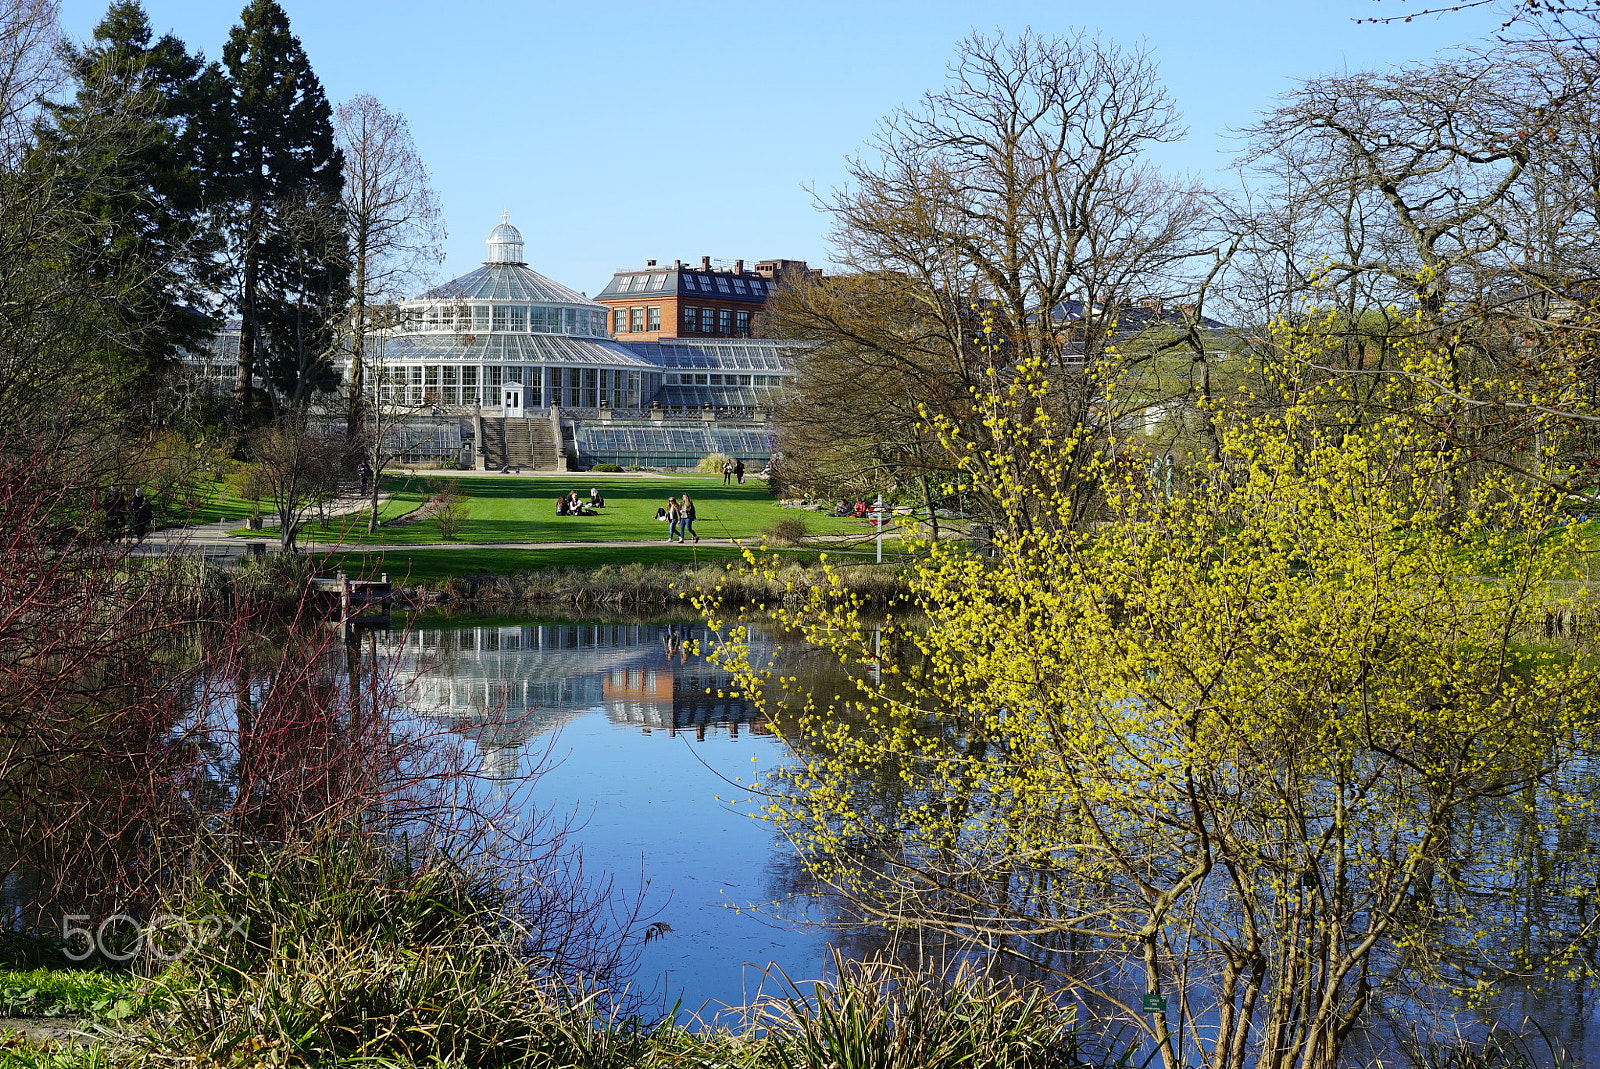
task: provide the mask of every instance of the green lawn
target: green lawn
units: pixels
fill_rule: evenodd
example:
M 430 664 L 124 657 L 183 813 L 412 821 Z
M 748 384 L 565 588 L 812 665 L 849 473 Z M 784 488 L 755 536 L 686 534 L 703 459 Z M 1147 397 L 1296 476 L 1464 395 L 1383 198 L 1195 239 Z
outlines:
M 395 516 L 421 505 L 429 495 L 426 482 L 453 478 L 467 491 L 469 512 L 465 527 L 456 541 L 463 543 L 666 540 L 667 525 L 653 518 L 668 496 L 688 491 L 695 500 L 698 517 L 695 530 L 704 538 L 760 539 L 761 531 L 780 518 L 803 516 L 814 534 L 871 533 L 866 523 L 783 509 L 768 495 L 765 482 L 750 479 L 744 486 L 722 486 L 720 475 L 682 475 L 669 478 L 581 473 L 560 477 L 441 474 L 437 476 L 397 476 L 384 479 L 391 498 L 383 517 Z M 314 524 L 305 531 L 303 539 L 398 546 L 445 542 L 432 520 L 397 528 L 382 528 L 368 536 L 364 513 L 336 520 L 328 530 Z M 607 506 L 593 517 L 556 517 L 554 504 L 558 494 L 575 488 L 585 501 L 590 487 L 599 487 Z M 260 532 L 232 532 L 261 538 Z
M 254 514 L 257 508 L 256 503 L 234 497 L 222 481 L 211 481 L 199 487 L 199 502 L 188 515 L 162 515 L 161 522 L 187 523 L 195 525 L 231 520 L 243 520 Z

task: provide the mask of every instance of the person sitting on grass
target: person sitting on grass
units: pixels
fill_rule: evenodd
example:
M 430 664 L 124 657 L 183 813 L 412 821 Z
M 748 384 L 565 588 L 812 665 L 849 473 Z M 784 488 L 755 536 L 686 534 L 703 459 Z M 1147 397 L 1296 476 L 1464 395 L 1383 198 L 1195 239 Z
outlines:
M 598 488 L 591 487 L 589 494 L 589 506 L 596 509 L 604 507 L 604 500 Z
M 558 496 L 556 508 L 556 516 L 561 517 L 570 515 L 569 498 L 566 494 Z
M 571 490 L 567 496 L 568 514 L 576 516 L 589 516 L 598 515 L 595 511 L 583 507 L 580 501 L 576 490 Z

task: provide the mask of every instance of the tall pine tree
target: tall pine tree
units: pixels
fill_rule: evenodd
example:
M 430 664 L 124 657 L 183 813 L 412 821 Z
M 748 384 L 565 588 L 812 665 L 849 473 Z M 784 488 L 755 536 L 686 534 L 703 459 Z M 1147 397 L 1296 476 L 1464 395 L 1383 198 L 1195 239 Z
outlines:
M 204 341 L 214 330 L 214 320 L 202 313 L 214 275 L 217 241 L 203 209 L 199 116 L 209 114 L 219 75 L 170 34 L 155 40 L 138 0 L 116 0 L 85 46 L 65 48 L 65 59 L 78 88 L 70 102 L 48 104 L 30 166 L 50 172 L 76 200 L 91 247 L 81 249 L 72 266 L 86 275 L 85 284 L 108 296 L 103 313 L 116 321 L 105 333 L 104 364 L 130 387 Z
M 302 407 L 315 391 L 338 384 L 331 357 L 337 320 L 347 299 L 348 255 L 341 209 L 342 157 L 335 145 L 329 104 L 297 38 L 291 34 L 286 14 L 275 0 L 251 0 L 224 48 L 225 93 L 216 114 L 213 200 L 226 205 L 225 228 L 234 279 L 234 304 L 242 320 L 235 392 L 237 419 L 248 423 L 260 412 L 253 380 L 263 374 L 273 406 Z

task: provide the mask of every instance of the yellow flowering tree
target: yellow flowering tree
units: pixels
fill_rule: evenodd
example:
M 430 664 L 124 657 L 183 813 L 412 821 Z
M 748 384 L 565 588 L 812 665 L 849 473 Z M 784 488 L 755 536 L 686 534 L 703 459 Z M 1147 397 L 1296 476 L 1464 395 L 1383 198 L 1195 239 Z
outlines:
M 1551 859 L 1545 828 L 1590 842 L 1589 793 L 1573 759 L 1598 697 L 1591 663 L 1539 640 L 1570 545 L 1553 495 L 1489 472 L 1462 489 L 1452 473 L 1462 458 L 1413 409 L 1431 402 L 1413 390 L 1409 410 L 1355 427 L 1330 426 L 1309 393 L 1282 413 L 1225 422 L 1219 462 L 1153 488 L 1136 465 L 1102 462 L 1106 521 L 1086 532 L 1062 518 L 1075 504 L 1049 478 L 1080 432 L 1051 422 L 1048 375 L 1026 365 L 982 399 L 990 448 L 968 448 L 953 427 L 943 431 L 965 467 L 993 488 L 1008 517 L 992 560 L 930 545 L 914 573 L 916 618 L 868 622 L 835 583 L 797 593 L 779 620 L 849 664 L 865 665 L 856 692 L 801 694 L 795 681 L 739 659 L 738 626 L 727 649 L 745 690 L 789 709 L 796 762 L 767 782 L 768 814 L 802 849 L 810 870 L 883 924 L 961 935 L 990 954 L 1047 969 L 1097 1016 L 1132 1022 L 1169 1068 L 1198 1061 L 1219 1069 L 1331 1066 L 1363 1018 L 1388 994 L 1425 988 L 1450 995 L 1542 968 L 1561 967 L 1588 932 L 1580 919 L 1531 930 L 1531 915 L 1555 916 L 1594 875 L 1594 856 L 1574 847 L 1539 880 L 1518 874 L 1518 859 Z

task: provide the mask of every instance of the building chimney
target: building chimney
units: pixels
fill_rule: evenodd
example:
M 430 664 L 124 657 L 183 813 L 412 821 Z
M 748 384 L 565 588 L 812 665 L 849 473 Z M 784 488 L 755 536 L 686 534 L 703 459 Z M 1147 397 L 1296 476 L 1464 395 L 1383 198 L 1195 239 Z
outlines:
M 677 269 L 683 266 L 681 260 L 674 260 L 674 268 Z
M 741 275 L 744 273 L 744 261 L 738 258 L 735 262 L 734 272 Z
M 703 271 L 710 271 L 710 256 L 702 256 L 700 268 Z
M 646 267 L 653 267 L 657 265 L 657 261 L 655 259 L 647 260 Z

